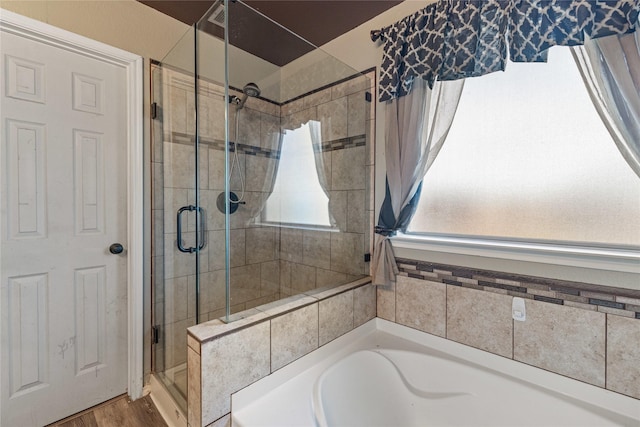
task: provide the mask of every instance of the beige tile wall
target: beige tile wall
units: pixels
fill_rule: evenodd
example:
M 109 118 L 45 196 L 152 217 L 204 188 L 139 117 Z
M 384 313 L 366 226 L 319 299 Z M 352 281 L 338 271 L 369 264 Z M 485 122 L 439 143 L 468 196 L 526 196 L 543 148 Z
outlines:
M 593 310 L 597 306 L 585 304 L 580 308 L 526 299 L 526 322 L 514 321 L 511 314 L 512 298 L 504 289 L 471 289 L 475 284 L 453 285 L 429 280 L 428 274 L 438 277 L 436 273 L 425 273 L 425 279 L 399 276 L 395 285 L 390 287 L 377 287 L 377 315 L 382 318 L 487 351 L 616 392 L 640 399 L 640 320 L 614 314 Z M 639 300 L 632 298 L 615 297 L 617 301 L 634 304 Z
M 271 373 L 375 317 L 376 297 L 375 289 L 366 278 L 357 282 L 326 290 L 316 290 L 308 295 L 295 296 L 288 299 L 258 307 L 245 318 L 229 324 L 215 320 L 189 328 L 189 351 L 188 366 L 189 380 L 188 413 L 189 427 L 207 426 L 215 422 L 222 426 L 227 422 L 225 417 L 230 411 L 230 394 Z

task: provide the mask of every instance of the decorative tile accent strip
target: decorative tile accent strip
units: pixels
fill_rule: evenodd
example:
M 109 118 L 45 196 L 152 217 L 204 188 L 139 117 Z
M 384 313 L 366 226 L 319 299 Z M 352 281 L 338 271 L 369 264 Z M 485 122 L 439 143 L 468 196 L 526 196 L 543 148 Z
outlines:
M 313 148 L 315 152 L 321 151 L 325 152 L 357 147 L 364 146 L 366 145 L 366 135 L 359 135 L 357 136 L 343 138 L 331 141 L 324 142 L 320 145 L 321 144 L 314 144 Z
M 320 145 L 313 145 L 314 152 L 320 150 L 325 152 L 358 147 L 366 145 L 366 135 L 352 136 L 354 137 L 342 138 L 337 140 L 324 142 Z M 262 157 L 280 159 L 280 150 L 275 150 L 267 149 L 256 146 L 246 144 L 238 143 L 237 146 L 240 153 Z M 193 145 L 195 140 L 193 135 L 175 132 L 172 132 L 171 142 L 186 145 Z M 199 144 L 224 152 L 225 142 L 221 140 L 216 140 L 201 138 Z M 234 151 L 235 145 L 230 147 L 230 152 Z
M 640 305 L 636 304 L 640 297 L 640 291 L 560 280 L 459 267 L 407 259 L 397 258 L 400 275 L 425 280 L 440 282 L 450 285 L 506 294 L 553 304 L 566 305 L 591 310 L 597 310 L 633 318 L 640 319 Z

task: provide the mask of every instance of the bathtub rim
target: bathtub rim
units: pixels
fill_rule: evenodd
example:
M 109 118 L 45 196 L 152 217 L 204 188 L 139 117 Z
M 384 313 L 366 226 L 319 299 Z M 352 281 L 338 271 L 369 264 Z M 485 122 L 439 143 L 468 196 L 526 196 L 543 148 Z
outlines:
M 232 427 L 234 424 L 234 414 L 250 406 L 252 402 L 271 392 L 290 379 L 310 369 L 318 369 L 318 376 L 336 362 L 352 353 L 371 348 L 371 342 L 366 339 L 379 331 L 410 342 L 417 347 L 425 347 L 451 355 L 468 363 L 478 365 L 500 373 L 573 398 L 595 407 L 610 411 L 640 422 L 640 400 L 587 383 L 501 356 L 478 349 L 376 317 L 357 328 L 278 370 L 232 395 L 231 411 Z

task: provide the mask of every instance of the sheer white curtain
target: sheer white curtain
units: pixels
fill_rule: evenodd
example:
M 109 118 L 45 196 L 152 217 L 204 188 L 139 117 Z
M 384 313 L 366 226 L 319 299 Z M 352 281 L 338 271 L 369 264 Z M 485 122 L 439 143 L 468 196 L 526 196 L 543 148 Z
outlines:
M 309 127 L 313 149 L 316 170 L 319 182 L 325 194 L 329 200 L 328 208 L 329 212 L 329 219 L 332 226 L 336 226 L 336 221 L 331 212 L 332 201 L 331 196 L 331 190 L 329 182 L 329 177 L 331 169 L 331 163 L 327 164 L 325 156 L 331 156 L 331 151 L 326 152 L 322 150 L 321 124 L 319 121 L 311 120 L 307 123 Z
M 446 81 L 436 81 L 432 89 L 429 88 L 427 82 L 421 79 L 416 79 L 409 94 L 389 101 L 386 106 L 386 147 L 387 193 L 381 209 L 374 245 L 372 263 L 373 283 L 379 285 L 389 285 L 393 283 L 398 272 L 392 247 L 389 238 L 399 230 L 405 231 L 415 210 L 414 198 L 420 188 L 423 178 L 441 149 L 451 126 L 462 92 L 464 80 Z
M 633 170 L 640 178 L 640 30 L 634 33 L 620 36 L 611 36 L 585 42 L 584 46 L 573 47 L 573 54 L 588 91 L 595 106 L 611 134 L 622 155 Z

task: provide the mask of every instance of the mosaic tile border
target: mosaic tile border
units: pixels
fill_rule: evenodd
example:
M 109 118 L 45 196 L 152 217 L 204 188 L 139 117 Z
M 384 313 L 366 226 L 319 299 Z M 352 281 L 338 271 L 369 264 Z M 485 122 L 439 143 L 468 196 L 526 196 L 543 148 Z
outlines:
M 640 291 L 605 286 L 506 273 L 433 263 L 401 258 L 395 258 L 401 275 L 413 278 L 438 282 L 450 285 L 503 294 L 554 304 L 563 305 L 631 318 L 640 319 Z
M 351 137 L 343 138 L 331 141 L 323 142 L 321 146 L 317 144 L 313 146 L 314 151 L 319 151 L 328 152 L 357 147 L 366 146 L 366 135 L 358 135 Z M 267 149 L 251 145 L 239 143 L 237 146 L 240 153 L 261 157 L 279 159 L 280 157 L 280 150 Z M 172 132 L 170 142 L 186 145 L 193 145 L 195 140 L 193 135 L 176 132 Z M 216 140 L 201 138 L 200 143 L 209 147 L 223 152 L 225 148 L 225 142 L 221 140 Z M 234 152 L 234 147 L 230 147 L 230 152 Z

